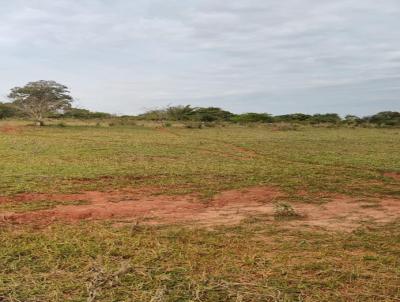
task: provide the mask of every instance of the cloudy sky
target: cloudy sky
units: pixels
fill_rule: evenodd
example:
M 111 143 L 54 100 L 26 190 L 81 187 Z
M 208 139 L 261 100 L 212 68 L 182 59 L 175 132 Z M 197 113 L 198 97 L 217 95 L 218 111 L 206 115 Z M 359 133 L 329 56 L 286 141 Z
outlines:
M 3 100 L 10 88 L 33 80 L 52 79 L 69 86 L 78 106 L 101 111 L 124 114 L 141 112 L 145 109 L 174 104 L 191 104 L 197 106 L 219 106 L 235 112 L 269 112 L 275 114 L 298 112 L 333 112 L 365 115 L 384 110 L 400 110 L 400 0 L 231 0 L 227 1 L 199 0 L 0 0 L 0 96 Z

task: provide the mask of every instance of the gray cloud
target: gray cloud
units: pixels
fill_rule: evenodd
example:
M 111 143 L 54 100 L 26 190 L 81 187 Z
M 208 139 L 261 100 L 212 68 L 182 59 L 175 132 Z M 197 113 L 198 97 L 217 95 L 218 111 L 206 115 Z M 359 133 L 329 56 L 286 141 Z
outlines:
M 400 33 L 396 30 L 400 25 L 400 3 L 396 0 L 339 0 L 335 1 L 303 0 L 289 0 L 277 2 L 272 0 L 246 0 L 219 1 L 203 0 L 183 1 L 141 0 L 137 1 L 119 0 L 114 1 L 90 0 L 75 1 L 59 0 L 10 1 L 0 0 L 0 93 L 5 96 L 9 88 L 35 79 L 54 79 L 70 86 L 81 106 L 118 113 L 136 113 L 144 108 L 172 103 L 194 103 L 198 105 L 216 105 L 240 112 L 251 110 L 277 113 L 300 111 L 331 111 L 367 114 L 380 109 L 400 110 L 399 76 L 400 64 Z

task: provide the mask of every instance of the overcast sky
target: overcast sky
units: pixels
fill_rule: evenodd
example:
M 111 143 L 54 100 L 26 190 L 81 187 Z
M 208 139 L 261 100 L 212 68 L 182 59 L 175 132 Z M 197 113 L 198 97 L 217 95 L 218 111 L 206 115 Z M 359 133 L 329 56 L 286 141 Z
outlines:
M 174 104 L 191 104 L 197 106 L 218 106 L 236 112 L 267 112 L 275 114 L 299 112 L 333 112 L 365 115 L 385 110 L 400 110 L 400 0 L 232 0 L 226 1 L 200 0 L 0 0 L 0 96 L 4 99 L 10 88 L 36 80 L 55 80 L 68 86 L 76 100 L 76 105 L 94 110 L 123 114 L 139 113 L 145 109 Z

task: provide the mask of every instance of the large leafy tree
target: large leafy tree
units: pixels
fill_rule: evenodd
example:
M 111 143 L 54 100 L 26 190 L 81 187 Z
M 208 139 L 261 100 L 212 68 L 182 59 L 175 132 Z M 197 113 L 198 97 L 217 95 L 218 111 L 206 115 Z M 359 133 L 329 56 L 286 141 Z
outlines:
M 39 125 L 43 125 L 43 119 L 48 115 L 69 109 L 73 100 L 67 87 L 54 81 L 42 81 L 31 82 L 22 87 L 14 87 L 8 97 L 13 100 L 13 104 L 32 118 Z

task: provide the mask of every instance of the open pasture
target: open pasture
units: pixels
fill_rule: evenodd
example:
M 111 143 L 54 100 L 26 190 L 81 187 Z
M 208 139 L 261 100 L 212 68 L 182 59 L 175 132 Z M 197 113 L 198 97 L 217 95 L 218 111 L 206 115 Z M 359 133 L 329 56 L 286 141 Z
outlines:
M 0 123 L 0 301 L 400 301 L 400 129 L 301 127 L 295 130 L 271 126 L 250 127 L 230 125 L 198 129 L 171 127 L 78 125 L 35 127 L 9 121 Z

